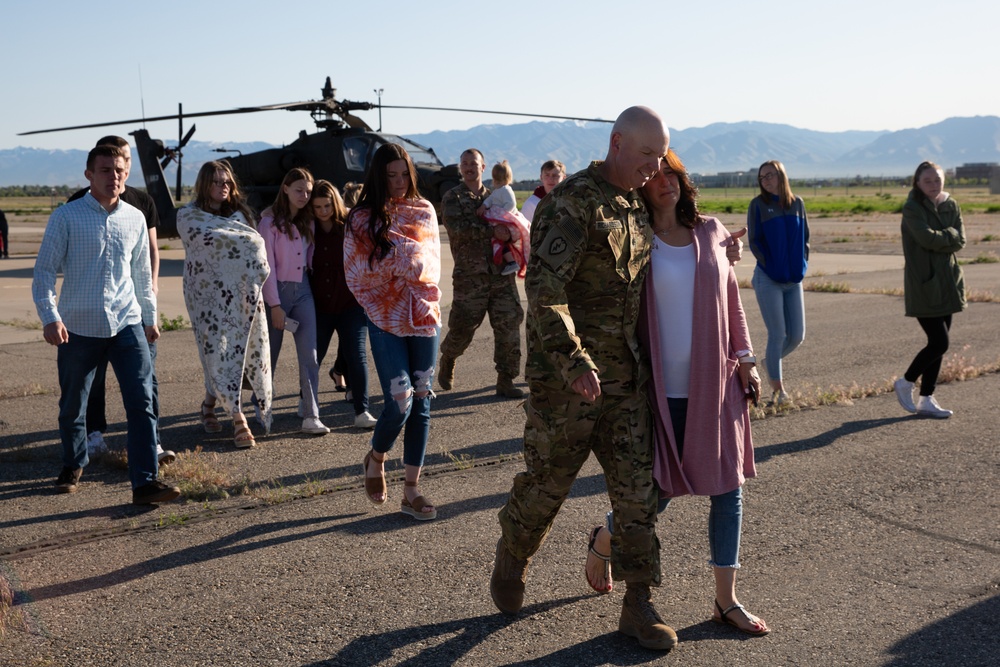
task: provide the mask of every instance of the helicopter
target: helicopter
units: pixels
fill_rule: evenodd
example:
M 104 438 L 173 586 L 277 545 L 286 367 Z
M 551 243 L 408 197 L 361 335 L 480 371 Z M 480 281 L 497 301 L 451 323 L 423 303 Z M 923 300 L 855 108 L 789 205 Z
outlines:
M 610 120 L 543 114 L 435 107 L 388 105 L 337 99 L 329 75 L 321 89 L 322 99 L 184 114 L 181 103 L 177 114 L 31 131 L 18 135 L 25 135 L 171 120 L 178 120 L 178 140 L 176 146 L 166 146 L 163 141 L 152 138 L 145 128 L 128 133 L 135 139 L 136 152 L 141 165 L 147 193 L 153 198 L 160 218 L 159 237 L 176 237 L 176 207 L 182 198 L 182 170 L 183 150 L 195 132 L 196 124 L 184 133 L 184 119 L 279 110 L 308 111 L 317 129 L 313 134 L 301 130 L 295 141 L 281 148 L 272 148 L 248 154 L 225 157 L 247 197 L 248 204 L 258 211 L 274 200 L 285 174 L 294 167 L 308 168 L 315 178 L 328 180 L 341 189 L 349 182 L 363 182 L 371 158 L 379 147 L 387 142 L 401 144 L 410 155 L 417 172 L 418 187 L 422 196 L 439 205 L 442 195 L 462 181 L 456 164 L 444 165 L 431 148 L 398 135 L 376 131 L 352 112 L 387 109 L 407 109 L 494 114 L 610 123 Z M 175 195 L 171 195 L 163 169 L 173 161 L 178 165 Z

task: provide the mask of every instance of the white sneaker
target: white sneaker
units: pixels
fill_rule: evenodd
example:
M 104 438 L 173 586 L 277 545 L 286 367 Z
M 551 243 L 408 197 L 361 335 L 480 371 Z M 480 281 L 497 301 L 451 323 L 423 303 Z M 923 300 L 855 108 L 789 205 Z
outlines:
M 315 435 L 324 435 L 329 433 L 330 429 L 323 424 L 317 417 L 308 417 L 303 419 L 300 431 L 303 433 Z
M 367 429 L 373 429 L 377 423 L 377 419 L 368 412 L 366 411 L 355 417 L 354 422 L 355 427 Z
M 775 407 L 780 407 L 791 403 L 790 397 L 784 390 L 780 390 L 773 393 L 772 398 L 768 405 Z
M 910 413 L 916 413 L 917 409 L 913 400 L 913 393 L 914 383 L 905 380 L 905 378 L 899 378 L 894 383 L 894 388 L 897 399 L 903 409 Z
M 164 450 L 159 443 L 156 447 L 156 452 L 159 465 L 167 465 L 172 463 L 175 461 L 176 457 L 175 453 L 170 450 Z
M 953 415 L 953 411 L 942 408 L 937 402 L 933 396 L 919 396 L 915 410 L 917 414 L 939 419 L 946 419 Z
M 504 276 L 515 274 L 519 271 L 519 265 L 515 262 L 510 262 L 505 265 L 501 271 L 501 275 Z
M 87 435 L 87 445 L 88 457 L 100 456 L 108 452 L 108 446 L 103 438 L 103 434 L 99 431 L 93 431 Z

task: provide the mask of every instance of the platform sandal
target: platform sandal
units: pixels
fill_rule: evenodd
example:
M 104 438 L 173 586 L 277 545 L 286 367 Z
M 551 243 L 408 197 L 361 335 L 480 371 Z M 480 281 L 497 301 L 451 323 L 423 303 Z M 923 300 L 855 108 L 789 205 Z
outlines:
M 433 504 L 420 494 L 411 501 L 406 500 L 405 493 L 401 505 L 401 512 L 417 520 L 430 520 L 435 519 L 437 515 L 437 511 Z M 417 487 L 419 483 L 407 481 L 404 483 L 406 487 Z M 430 511 L 424 511 L 425 508 L 430 508 Z

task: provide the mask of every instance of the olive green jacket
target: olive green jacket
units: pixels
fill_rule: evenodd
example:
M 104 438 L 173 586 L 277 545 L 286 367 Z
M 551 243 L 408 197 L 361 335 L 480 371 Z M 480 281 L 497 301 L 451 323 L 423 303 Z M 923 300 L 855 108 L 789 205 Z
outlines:
M 916 198 L 912 191 L 903 208 L 901 231 L 905 262 L 904 281 L 905 315 L 911 317 L 940 317 L 960 312 L 966 308 L 964 275 L 954 254 L 965 246 L 966 241 L 960 206 L 950 197 L 936 206 L 925 197 Z

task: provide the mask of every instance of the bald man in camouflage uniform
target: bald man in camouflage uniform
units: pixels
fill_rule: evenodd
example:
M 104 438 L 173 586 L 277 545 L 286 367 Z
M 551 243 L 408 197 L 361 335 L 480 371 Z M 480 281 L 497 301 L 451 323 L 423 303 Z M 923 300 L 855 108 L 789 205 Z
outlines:
M 508 502 L 499 515 L 502 531 L 491 581 L 491 596 L 502 613 L 515 614 L 522 606 L 529 559 L 538 550 L 582 465 L 592 450 L 603 468 L 614 514 L 612 552 L 613 576 L 628 584 L 618 629 L 648 648 L 668 650 L 676 644 L 676 633 L 661 620 L 651 602 L 650 586 L 660 584 L 659 544 L 655 532 L 656 489 L 652 476 L 652 427 L 644 386 L 651 371 L 636 332 L 640 306 L 640 294 L 649 262 L 652 231 L 638 188 L 660 169 L 669 144 L 669 134 L 660 117 L 647 108 L 633 106 L 620 115 L 612 131 L 607 160 L 595 163 L 555 187 L 537 206 L 532 227 L 530 260 L 525 283 L 528 299 L 526 375 L 530 389 L 524 439 L 526 471 L 516 476 Z
M 453 279 L 453 300 L 448 322 L 448 332 L 440 346 L 441 358 L 438 371 L 438 382 L 443 389 L 452 390 L 457 359 L 470 345 L 475 332 L 488 312 L 494 335 L 494 363 L 498 375 L 496 394 L 508 398 L 521 398 L 525 393 L 513 384 L 521 371 L 520 327 L 525 316 L 513 275 L 504 276 L 493 262 L 492 240 L 497 230 L 505 230 L 502 226 L 494 227 L 475 213 L 491 191 L 482 184 L 481 178 L 485 168 L 484 158 L 477 149 L 469 149 L 462 153 L 459 169 L 464 182 L 446 193 L 442 199 L 442 221 L 448 232 L 449 243 L 454 260 Z

